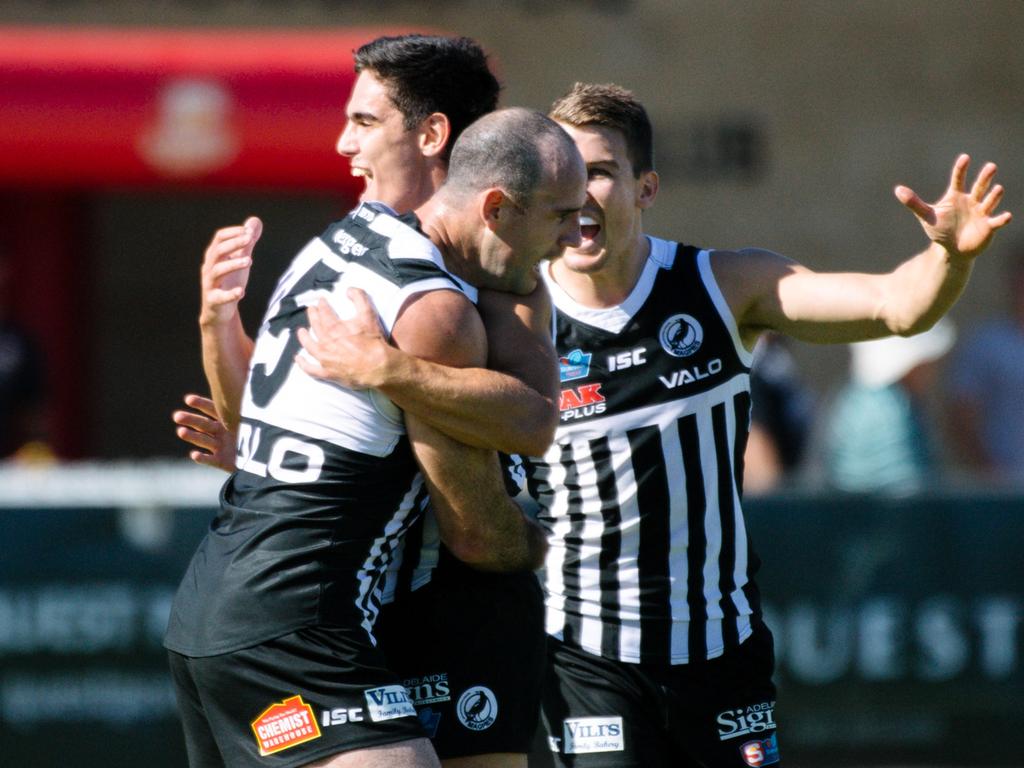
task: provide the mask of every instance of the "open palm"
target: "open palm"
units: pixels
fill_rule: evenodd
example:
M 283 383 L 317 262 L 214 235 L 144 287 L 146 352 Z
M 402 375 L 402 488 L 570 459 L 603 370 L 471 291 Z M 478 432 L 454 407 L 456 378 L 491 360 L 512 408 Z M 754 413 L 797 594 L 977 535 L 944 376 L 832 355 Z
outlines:
M 934 242 L 942 246 L 950 255 L 967 260 L 973 259 L 986 248 L 995 232 L 1012 219 L 1010 211 L 994 214 L 1003 196 L 1004 188 L 998 184 L 991 186 L 997 169 L 994 163 L 985 163 L 970 190 L 966 192 L 966 176 L 970 158 L 962 153 L 954 163 L 949 185 L 943 196 L 933 204 L 927 204 L 912 190 L 904 186 L 898 186 L 895 191 L 897 198 L 917 216 L 928 237 Z

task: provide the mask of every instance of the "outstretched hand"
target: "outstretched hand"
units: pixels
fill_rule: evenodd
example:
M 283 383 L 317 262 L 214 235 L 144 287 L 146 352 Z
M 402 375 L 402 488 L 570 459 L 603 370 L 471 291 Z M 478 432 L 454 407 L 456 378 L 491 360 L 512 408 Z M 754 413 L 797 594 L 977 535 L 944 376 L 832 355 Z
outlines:
M 262 233 L 262 221 L 256 217 L 249 217 L 243 225 L 222 228 L 215 233 L 205 252 L 201 272 L 201 323 L 216 324 L 230 319 L 237 309 L 237 305 L 244 295 L 250 272 L 253 250 Z
M 348 288 L 347 295 L 355 311 L 343 320 L 323 298 L 314 306 L 307 308 L 311 329 L 299 328 L 297 336 L 306 354 L 300 352 L 296 357 L 296 364 L 304 371 L 315 378 L 333 381 L 353 389 L 362 389 L 380 386 L 387 378 L 386 369 L 390 347 L 383 334 L 378 316 L 368 296 L 360 289 Z
M 185 403 L 191 410 L 181 410 L 173 412 L 172 419 L 178 426 L 176 433 L 179 438 L 197 449 L 190 451 L 189 456 L 195 463 L 220 469 L 229 473 L 235 470 L 236 448 L 235 435 L 218 419 L 215 406 L 211 399 L 193 394 L 187 394 L 184 399 Z
M 954 163 L 949 185 L 944 195 L 932 205 L 927 204 L 911 189 L 902 185 L 895 188 L 895 196 L 917 216 L 928 237 L 955 258 L 969 261 L 979 255 L 988 245 L 996 231 L 1006 225 L 1012 218 L 1010 211 L 994 214 L 1005 192 L 1001 184 L 991 185 L 997 169 L 994 163 L 985 163 L 968 193 L 965 188 L 970 157 L 962 153 Z

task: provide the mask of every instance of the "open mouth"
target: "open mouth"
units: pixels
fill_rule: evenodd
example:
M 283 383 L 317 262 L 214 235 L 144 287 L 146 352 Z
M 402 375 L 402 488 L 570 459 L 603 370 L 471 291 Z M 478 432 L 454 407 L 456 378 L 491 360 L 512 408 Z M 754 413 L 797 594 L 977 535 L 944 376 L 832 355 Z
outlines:
M 599 234 L 601 227 L 597 220 L 591 216 L 584 215 L 580 217 L 580 225 L 582 238 L 586 240 L 594 240 Z
M 368 170 L 364 168 L 352 166 L 350 170 L 353 177 L 370 179 L 372 176 Z

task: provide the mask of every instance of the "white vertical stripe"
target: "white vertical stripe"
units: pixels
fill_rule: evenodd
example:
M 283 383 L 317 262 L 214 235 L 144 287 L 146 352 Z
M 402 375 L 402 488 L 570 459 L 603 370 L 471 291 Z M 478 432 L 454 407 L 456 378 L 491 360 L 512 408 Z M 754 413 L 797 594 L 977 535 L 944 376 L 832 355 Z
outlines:
M 661 429 L 662 447 L 669 494 L 668 503 L 670 546 L 669 562 L 671 585 L 671 603 L 673 619 L 671 630 L 670 651 L 672 659 L 689 658 L 689 638 L 688 634 L 689 606 L 687 602 L 688 551 L 689 543 L 687 479 L 679 435 L 678 421 L 673 421 L 670 427 Z
M 406 521 L 413 509 L 415 500 L 423 483 L 422 475 L 417 473 L 408 492 L 404 495 L 392 516 L 385 526 L 383 535 L 375 540 L 357 574 L 358 586 L 356 606 L 364 614 L 361 624 L 371 639 L 373 638 L 372 629 L 377 617 L 383 574 L 400 537 L 406 531 Z
M 568 514 L 559 514 L 549 528 L 548 539 L 551 543 L 545 562 L 545 579 L 547 614 L 546 622 L 547 632 L 560 637 L 564 619 L 565 589 L 563 577 L 563 569 L 566 557 L 566 547 L 564 543 L 571 530 L 571 522 Z M 561 448 L 558 444 L 552 444 L 544 458 L 550 472 L 548 481 L 551 491 L 551 509 L 568 510 L 568 491 L 565 486 L 566 470 L 560 462 Z M 542 517 L 539 521 L 548 526 L 548 521 Z
M 747 572 L 748 564 L 747 551 L 748 543 L 742 511 L 742 505 L 734 475 L 734 479 L 731 485 L 733 497 L 733 512 L 735 535 L 735 561 L 733 575 L 735 587 L 732 598 L 741 617 L 751 612 L 750 606 L 742 590 L 747 581 Z M 734 397 L 727 409 L 728 431 L 730 442 L 730 456 L 735 457 L 737 434 L 737 424 Z
M 719 476 L 712 418 L 712 407 L 707 407 L 698 412 L 698 432 L 705 493 L 707 501 L 704 518 L 704 527 L 706 542 L 705 560 L 703 565 L 704 593 L 709 619 L 721 618 L 719 603 L 720 596 L 719 581 L 720 572 L 718 559 L 721 549 L 722 532 L 720 526 L 720 511 L 717 503 Z

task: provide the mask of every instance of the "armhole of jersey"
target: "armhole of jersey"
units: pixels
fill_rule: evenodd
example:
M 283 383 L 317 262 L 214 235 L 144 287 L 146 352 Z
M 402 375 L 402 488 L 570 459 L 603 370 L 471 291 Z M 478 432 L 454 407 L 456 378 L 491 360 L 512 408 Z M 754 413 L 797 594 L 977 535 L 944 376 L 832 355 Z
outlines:
M 705 287 L 721 318 L 728 329 L 740 360 L 747 368 L 751 368 L 753 361 L 753 352 L 748 350 L 743 343 L 740 337 L 736 321 L 720 289 L 710 264 L 710 258 L 712 251 L 704 249 L 697 253 L 698 268 Z

